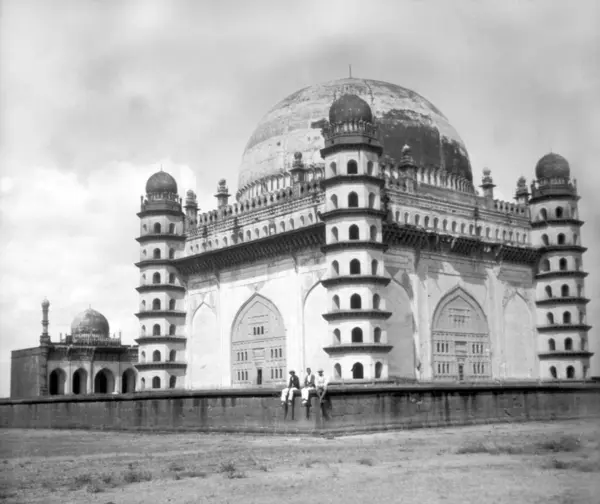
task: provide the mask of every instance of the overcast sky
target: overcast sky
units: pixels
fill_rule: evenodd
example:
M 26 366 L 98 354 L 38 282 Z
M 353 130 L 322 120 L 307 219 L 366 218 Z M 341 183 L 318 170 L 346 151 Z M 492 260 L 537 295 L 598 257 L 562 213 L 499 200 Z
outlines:
M 262 115 L 284 97 L 305 86 L 346 76 L 351 62 L 354 76 L 391 82 L 415 90 L 440 108 L 460 134 L 469 151 L 476 183 L 480 181 L 482 168 L 489 166 L 501 196 L 512 199 L 518 176 L 525 175 L 530 182 L 537 159 L 552 149 L 568 158 L 581 193 L 582 240 L 589 250 L 583 258 L 587 271 L 588 319 L 595 327 L 589 335 L 595 340 L 600 323 L 600 204 L 600 2 L 591 1 L 321 1 L 196 1 L 0 0 L 0 397 L 9 394 L 10 350 L 37 345 L 41 328 L 40 302 L 46 295 L 50 301 L 50 329 L 53 339 L 68 331 L 73 317 L 91 304 L 108 318 L 113 332 L 122 330 L 125 341 L 132 344 L 137 332 L 137 268 L 138 203 L 147 178 L 161 166 L 177 177 L 182 195 L 189 188 L 197 190 L 203 211 L 213 207 L 217 179 L 225 177 L 233 194 L 237 188 L 237 171 L 245 144 Z M 592 348 L 600 354 L 597 340 Z

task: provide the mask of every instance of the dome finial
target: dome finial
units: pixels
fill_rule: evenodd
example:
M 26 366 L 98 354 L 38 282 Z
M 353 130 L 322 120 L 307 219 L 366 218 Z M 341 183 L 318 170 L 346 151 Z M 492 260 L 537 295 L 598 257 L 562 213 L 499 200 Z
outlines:
M 349 78 L 352 78 L 352 66 L 353 65 L 349 64 Z

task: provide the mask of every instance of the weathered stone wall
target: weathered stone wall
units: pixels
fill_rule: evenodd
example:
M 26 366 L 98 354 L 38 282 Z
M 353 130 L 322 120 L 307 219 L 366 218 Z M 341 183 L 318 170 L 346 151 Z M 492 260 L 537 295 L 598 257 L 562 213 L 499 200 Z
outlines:
M 10 393 L 11 397 L 34 397 L 39 396 L 41 387 L 43 386 L 42 380 L 46 373 L 46 353 L 39 347 L 13 351 L 11 355 L 11 389 Z
M 59 397 L 0 401 L 0 428 L 68 428 L 134 430 L 173 430 L 280 433 L 291 432 L 314 433 L 325 432 L 346 433 L 392 429 L 477 424 L 483 423 L 557 420 L 571 418 L 600 417 L 600 384 L 571 383 L 542 385 L 528 384 L 461 386 L 426 385 L 402 386 L 369 385 L 348 387 L 336 386 L 330 389 L 325 419 L 318 407 L 312 408 L 308 420 L 297 396 L 293 419 L 291 407 L 286 416 L 280 403 L 278 390 L 176 391 L 107 396 Z M 316 398 L 311 400 L 316 407 Z

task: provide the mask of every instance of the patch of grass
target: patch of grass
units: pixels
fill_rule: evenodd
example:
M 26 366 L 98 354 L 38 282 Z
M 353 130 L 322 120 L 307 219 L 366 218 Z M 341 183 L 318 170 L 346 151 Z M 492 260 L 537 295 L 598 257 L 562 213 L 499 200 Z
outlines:
M 104 491 L 104 489 L 98 484 L 94 482 L 87 485 L 86 490 L 89 493 L 99 493 Z
M 185 478 L 203 478 L 207 477 L 207 473 L 206 472 L 191 470 L 193 471 L 185 471 L 177 472 L 173 475 L 175 480 L 179 480 Z
M 72 482 L 74 487 L 79 488 L 90 484 L 94 481 L 93 480 L 92 476 L 89 474 L 76 475 Z
M 117 482 L 115 478 L 112 474 L 105 474 L 101 476 L 101 481 L 106 485 L 113 487 L 117 485 Z
M 176 462 L 172 462 L 168 467 L 168 470 L 172 472 L 180 472 L 185 470 L 185 467 L 182 465 Z
M 358 464 L 363 465 L 369 466 L 373 466 L 374 465 L 374 461 L 372 459 L 368 458 L 362 458 L 357 460 Z
M 545 469 L 574 470 L 581 472 L 600 472 L 600 460 L 590 461 L 592 460 L 562 460 L 554 458 L 551 458 L 541 466 Z
M 147 481 L 152 481 L 152 474 L 148 471 L 142 471 L 136 470 L 129 468 L 123 475 L 123 481 L 128 484 Z
M 540 451 L 552 452 L 556 453 L 561 452 L 573 452 L 578 450 L 581 446 L 580 439 L 574 436 L 563 436 L 558 439 L 549 439 L 539 442 L 535 444 L 535 448 Z
M 557 439 L 549 439 L 529 444 L 519 446 L 507 444 L 501 444 L 491 441 L 487 442 L 479 441 L 469 443 L 460 447 L 456 451 L 457 454 L 466 454 L 485 453 L 494 455 L 503 454 L 510 454 L 514 455 L 525 454 L 540 454 L 550 452 L 556 453 L 563 452 L 573 452 L 578 450 L 581 446 L 580 440 L 576 437 L 572 436 L 563 436 Z
M 267 465 L 263 464 L 259 465 L 258 469 L 264 472 L 268 472 L 269 470 Z
M 229 479 L 236 479 L 245 478 L 246 474 L 242 472 L 238 471 L 233 461 L 226 462 L 222 462 L 218 468 L 218 472 L 222 473 Z
M 317 464 L 321 463 L 322 461 L 318 459 L 309 459 L 302 462 L 301 461 L 300 466 L 307 467 L 305 468 L 310 468 Z

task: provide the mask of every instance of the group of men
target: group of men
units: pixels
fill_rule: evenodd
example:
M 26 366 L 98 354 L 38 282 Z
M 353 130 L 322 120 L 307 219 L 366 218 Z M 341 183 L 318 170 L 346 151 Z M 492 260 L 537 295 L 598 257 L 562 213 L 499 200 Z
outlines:
M 312 373 L 311 368 L 307 368 L 302 389 L 300 386 L 300 381 L 294 370 L 289 371 L 290 376 L 287 387 L 282 390 L 281 397 L 281 401 L 283 405 L 287 404 L 291 404 L 295 391 L 301 390 L 302 405 L 306 405 L 308 402 L 310 391 L 315 389 L 320 402 L 322 401 L 325 395 L 327 387 L 327 380 L 321 367 L 317 372 L 319 374 L 316 376 Z

